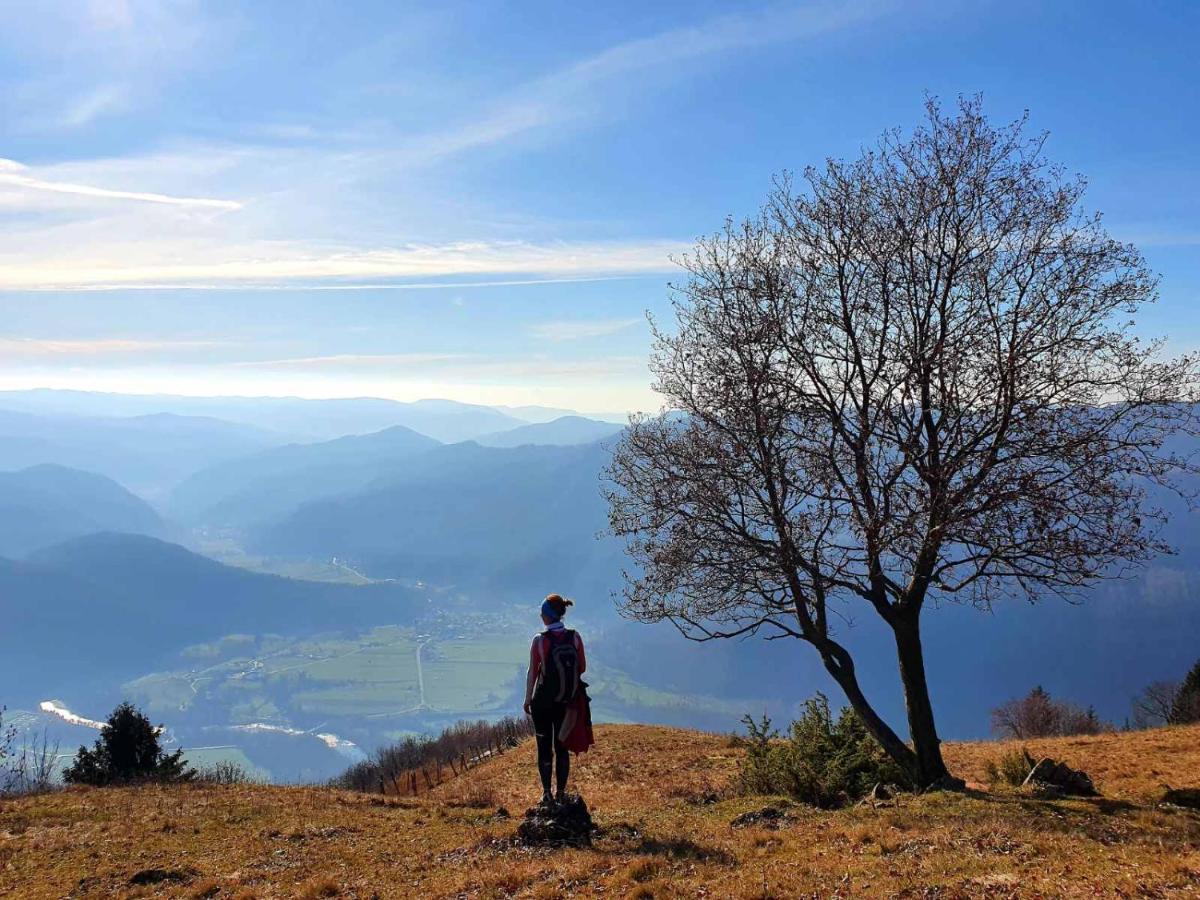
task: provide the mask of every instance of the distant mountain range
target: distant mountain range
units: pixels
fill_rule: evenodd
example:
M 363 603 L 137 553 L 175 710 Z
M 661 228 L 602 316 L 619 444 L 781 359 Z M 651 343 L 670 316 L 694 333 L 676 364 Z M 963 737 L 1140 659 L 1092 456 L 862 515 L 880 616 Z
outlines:
M 238 424 L 209 417 L 156 413 L 124 417 L 81 416 L 62 413 L 33 414 L 4 408 L 0 401 L 0 471 L 50 463 L 100 473 L 149 499 L 161 497 L 171 486 L 201 468 L 287 442 L 288 436 L 250 425 Z
M 605 632 L 602 661 L 662 697 L 703 694 L 724 700 L 753 697 L 777 711 L 821 688 L 841 702 L 810 648 L 790 642 L 728 641 L 697 648 L 669 628 L 620 622 L 611 599 L 628 564 L 617 541 L 603 536 L 607 515 L 598 480 L 618 425 L 567 415 L 528 425 L 503 412 L 455 404 L 360 401 L 282 401 L 261 406 L 262 420 L 251 424 L 167 412 L 145 413 L 154 399 L 30 392 L 0 396 L 0 409 L 23 398 L 54 409 L 0 412 L 0 469 L 0 509 L 0 686 L 39 694 L 101 684 L 117 689 L 123 678 L 146 673 L 182 647 L 231 635 L 312 634 L 386 626 L 436 614 L 445 640 L 463 609 L 505 617 L 553 589 L 576 597 L 592 627 Z M 1153 679 L 1180 677 L 1200 653 L 1200 516 L 1166 495 L 1154 495 L 1176 513 L 1166 537 L 1180 552 L 1154 561 L 1130 579 L 1099 584 L 1074 605 L 1052 599 L 1035 607 L 1014 600 L 987 612 L 950 605 L 925 613 L 928 667 L 940 725 L 947 738 L 985 735 L 989 708 L 1038 684 L 1120 722 L 1132 694 Z M 904 721 L 892 646 L 868 610 L 848 605 L 838 626 L 855 653 L 864 687 L 893 721 Z M 377 412 L 397 413 L 397 407 L 479 427 L 474 441 L 443 443 L 412 425 L 392 424 L 331 440 L 296 443 L 296 432 L 275 429 L 296 415 L 332 416 L 299 432 L 363 425 Z M 356 586 L 273 577 L 226 566 L 176 545 L 194 537 L 190 529 L 217 533 L 255 564 L 264 559 L 286 571 L 309 571 L 333 560 L 378 583 Z M 363 656 L 346 680 L 375 684 Z M 109 417 L 85 416 L 71 404 L 97 404 L 102 397 Z M 683 705 L 672 721 L 698 723 L 700 714 Z M 707 728 L 736 717 L 708 710 Z M 159 514 L 137 495 L 159 502 Z M 644 696 L 627 709 L 647 709 Z
M 419 480 L 446 471 L 465 459 L 471 464 L 500 457 L 466 448 L 454 450 L 401 425 L 378 432 L 309 444 L 293 444 L 266 450 L 251 456 L 223 462 L 195 473 L 173 491 L 166 505 L 172 515 L 192 525 L 243 528 L 264 525 L 283 518 L 304 504 L 357 493 L 376 483 Z M 498 448 L 584 445 L 620 433 L 621 426 L 570 415 L 540 424 L 522 426 L 480 438 L 478 444 Z
M 170 532 L 169 527 L 147 503 L 105 476 L 52 464 L 42 464 L 14 472 L 0 472 L 0 557 L 20 557 L 47 545 L 96 532 L 117 531 L 164 537 Z
M 0 391 L 0 408 L 44 415 L 126 417 L 165 412 L 190 417 L 203 416 L 277 432 L 292 439 L 315 441 L 374 432 L 399 425 L 446 443 L 460 441 L 566 415 L 573 411 L 531 407 L 516 408 L 511 412 L 482 405 L 435 399 L 406 402 L 375 398 L 313 399 L 278 397 L 192 397 L 164 395 L 133 395 L 51 390 Z
M 241 526 L 272 520 L 313 499 L 354 492 L 401 464 L 404 459 L 439 446 L 439 442 L 400 425 L 382 431 L 312 444 L 290 444 L 212 466 L 193 474 L 173 491 L 167 504 L 172 514 L 185 522 L 210 525 Z
M 516 447 L 526 445 L 572 445 L 589 443 L 619 434 L 623 429 L 623 425 L 572 415 L 567 415 L 546 422 L 527 425 L 496 433 L 482 436 L 476 439 L 481 445 L 495 447 Z
M 308 502 L 277 521 L 253 528 L 245 539 L 250 551 L 283 558 L 344 558 L 378 577 L 414 577 L 429 581 L 481 585 L 500 591 L 556 590 L 607 594 L 620 570 L 620 550 L 612 540 L 596 540 L 605 523 L 605 508 L 597 479 L 608 453 L 601 444 L 496 448 L 462 442 L 412 457 L 389 478 L 382 478 L 357 492 Z

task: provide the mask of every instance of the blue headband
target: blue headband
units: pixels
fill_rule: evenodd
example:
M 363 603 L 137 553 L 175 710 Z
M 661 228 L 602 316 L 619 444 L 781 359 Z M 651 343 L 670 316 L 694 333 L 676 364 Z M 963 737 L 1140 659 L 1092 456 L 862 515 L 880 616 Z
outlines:
M 552 605 L 548 599 L 541 604 L 541 614 L 554 621 L 560 620 L 561 616 Z

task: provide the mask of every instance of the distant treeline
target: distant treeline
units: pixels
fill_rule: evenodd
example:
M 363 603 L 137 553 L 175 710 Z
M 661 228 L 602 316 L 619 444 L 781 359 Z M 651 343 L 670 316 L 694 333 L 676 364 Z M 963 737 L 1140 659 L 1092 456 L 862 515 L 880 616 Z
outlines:
M 532 722 L 526 717 L 506 717 L 497 721 L 461 721 L 447 728 L 435 737 L 410 737 L 396 744 L 378 749 L 372 758 L 355 764 L 330 782 L 332 786 L 357 791 L 413 795 L 431 789 L 448 778 L 457 776 L 467 769 L 508 749 L 514 747 L 533 734 Z
M 1082 708 L 1068 701 L 1053 698 L 1044 688 L 1038 686 L 1023 697 L 1012 699 L 990 711 L 993 732 L 1001 738 L 1018 739 L 1098 734 L 1117 730 L 1117 725 L 1100 719 L 1094 708 Z M 1132 699 L 1132 720 L 1125 723 L 1126 730 L 1200 723 L 1200 659 L 1181 681 L 1163 680 L 1152 682 Z

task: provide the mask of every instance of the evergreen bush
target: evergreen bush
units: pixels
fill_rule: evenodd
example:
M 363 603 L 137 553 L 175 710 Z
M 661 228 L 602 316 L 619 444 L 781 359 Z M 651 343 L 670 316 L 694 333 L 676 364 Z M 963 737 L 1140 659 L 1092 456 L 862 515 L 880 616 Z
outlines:
M 1198 661 L 1186 675 L 1175 696 L 1169 720 L 1171 724 L 1186 724 L 1200 722 L 1200 661 Z
M 161 749 L 158 731 L 146 716 L 129 703 L 122 703 L 111 714 L 92 749 L 81 747 L 73 763 L 64 773 L 64 779 L 69 783 L 86 784 L 98 786 L 139 781 L 184 782 L 193 780 L 196 773 L 184 764 L 182 748 L 168 755 Z
M 853 709 L 845 708 L 835 718 L 824 695 L 819 694 L 805 702 L 801 717 L 791 724 L 787 737 L 781 739 L 765 715 L 759 721 L 748 715 L 743 719 L 748 735 L 738 741 L 747 749 L 738 778 L 742 793 L 787 795 L 802 802 L 822 808 L 845 806 L 863 797 L 879 783 L 911 788 L 912 776 L 891 759 L 871 736 Z

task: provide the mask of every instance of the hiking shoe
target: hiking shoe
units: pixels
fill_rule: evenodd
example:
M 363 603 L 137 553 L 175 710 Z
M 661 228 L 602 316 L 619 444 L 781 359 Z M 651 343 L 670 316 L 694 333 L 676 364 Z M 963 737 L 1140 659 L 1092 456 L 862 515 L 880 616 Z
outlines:
M 567 794 L 565 790 L 559 790 L 556 795 L 554 799 L 557 804 L 564 804 L 567 800 Z
M 554 800 L 550 792 L 546 790 L 543 794 L 539 805 L 544 806 L 550 806 L 554 804 Z

